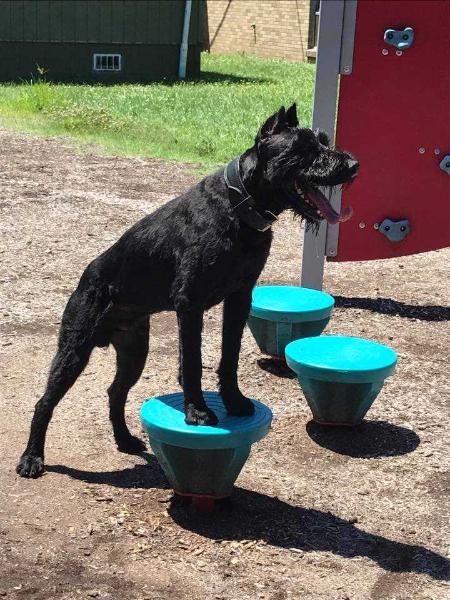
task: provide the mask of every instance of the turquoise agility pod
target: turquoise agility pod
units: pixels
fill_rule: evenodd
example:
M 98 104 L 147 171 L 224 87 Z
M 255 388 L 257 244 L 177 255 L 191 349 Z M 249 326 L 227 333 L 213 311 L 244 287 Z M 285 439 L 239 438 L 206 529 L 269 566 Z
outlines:
M 234 484 L 250 453 L 251 445 L 264 437 L 270 429 L 273 413 L 262 403 L 252 399 L 256 411 L 252 416 L 242 417 L 234 417 L 227 414 L 220 395 L 214 392 L 204 392 L 204 397 L 208 407 L 214 411 L 219 420 L 217 426 L 200 426 L 185 424 L 184 399 L 182 392 L 151 398 L 140 408 L 141 421 L 148 435 L 151 447 L 169 482 L 177 494 L 191 497 L 200 508 L 210 508 L 217 499 L 228 497 L 232 492 Z
M 252 305 L 248 321 L 248 325 L 261 351 L 275 358 L 284 360 L 285 347 L 294 340 L 306 337 L 317 336 L 321 334 L 329 321 L 334 304 L 334 298 L 326 293 L 311 289 L 294 286 L 260 286 L 253 289 Z
M 302 339 L 292 342 L 286 348 L 286 358 L 288 366 L 296 373 L 300 384 L 313 415 L 314 420 L 318 423 L 336 425 L 355 425 L 360 423 L 383 387 L 385 379 L 394 372 L 398 356 L 391 348 L 362 338 L 342 336 L 322 336 Z

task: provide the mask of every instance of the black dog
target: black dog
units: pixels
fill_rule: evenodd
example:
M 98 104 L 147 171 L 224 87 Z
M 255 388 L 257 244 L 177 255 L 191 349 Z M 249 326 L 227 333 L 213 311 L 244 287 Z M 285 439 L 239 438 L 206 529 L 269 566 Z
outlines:
M 180 353 L 180 383 L 184 390 L 186 423 L 216 425 L 216 415 L 206 406 L 202 393 L 201 333 L 204 311 L 224 300 L 222 356 L 218 372 L 222 399 L 230 415 L 250 415 L 254 409 L 252 403 L 238 390 L 237 369 L 242 334 L 249 313 L 252 290 L 268 258 L 272 237 L 271 226 L 281 212 L 288 208 L 314 226 L 323 218 L 333 223 L 350 218 L 349 210 L 338 216 L 317 186 L 334 186 L 353 181 L 359 165 L 350 154 L 330 148 L 326 134 L 298 128 L 295 104 L 286 111 L 283 107 L 263 124 L 252 147 L 225 168 L 207 177 L 183 195 L 171 201 L 134 225 L 109 249 L 92 262 L 85 271 L 64 312 L 56 355 L 52 363 L 45 393 L 36 405 L 28 444 L 16 470 L 23 477 L 37 477 L 42 473 L 45 436 L 54 408 L 84 369 L 94 347 L 114 346 L 117 354 L 117 373 L 108 393 L 114 437 L 120 451 L 135 453 L 144 450 L 144 444 L 130 433 L 125 422 L 124 409 L 128 392 L 141 375 L 148 354 L 149 316 L 160 311 L 175 310 L 178 318 Z

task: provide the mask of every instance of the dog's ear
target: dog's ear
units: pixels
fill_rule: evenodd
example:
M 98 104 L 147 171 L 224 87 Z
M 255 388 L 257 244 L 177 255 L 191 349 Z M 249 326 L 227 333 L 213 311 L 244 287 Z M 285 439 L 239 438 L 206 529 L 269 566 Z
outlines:
M 293 103 L 291 107 L 286 111 L 286 120 L 287 124 L 291 127 L 297 127 L 299 124 L 298 120 L 297 115 L 296 103 Z
M 328 136 L 325 132 L 320 130 L 316 130 L 315 133 L 319 143 L 327 147 L 331 146 L 330 145 L 330 140 Z
M 261 127 L 258 134 L 257 139 L 259 140 L 263 140 L 275 134 L 280 132 L 286 125 L 286 114 L 285 107 L 281 106 L 279 110 L 267 119 L 265 123 Z

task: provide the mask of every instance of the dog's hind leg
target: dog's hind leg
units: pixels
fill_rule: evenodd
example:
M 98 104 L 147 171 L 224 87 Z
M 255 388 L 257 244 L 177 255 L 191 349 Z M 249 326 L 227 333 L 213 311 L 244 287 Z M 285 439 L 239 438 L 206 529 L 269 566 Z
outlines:
M 51 365 L 45 392 L 36 405 L 27 446 L 16 469 L 17 473 L 23 477 L 38 477 L 44 471 L 44 448 L 47 429 L 54 410 L 58 403 L 74 383 L 85 367 L 88 361 L 94 345 L 94 326 L 100 305 L 100 299 L 95 295 L 93 300 L 88 294 L 76 292 L 71 297 L 64 313 L 58 344 L 58 349 Z
M 201 357 L 201 337 L 203 322 L 203 311 L 199 310 L 185 310 L 177 312 L 178 319 L 180 352 L 180 365 L 181 379 L 184 393 L 185 419 L 188 424 L 199 425 L 217 425 L 217 418 L 213 411 L 208 408 L 204 400 L 201 387 L 202 368 Z
M 99 324 L 108 304 L 109 300 L 106 290 L 97 286 L 95 281 L 91 280 L 89 271 L 87 269 L 81 279 L 79 285 L 70 298 L 64 311 L 58 342 L 58 349 L 50 368 L 46 389 L 43 395 L 36 405 L 31 425 L 28 443 L 16 469 L 17 473 L 23 477 L 38 477 L 44 471 L 44 449 L 46 433 L 54 410 L 58 403 L 72 386 L 87 364 L 93 348 L 97 345 L 108 345 L 107 335 L 101 333 Z
M 239 391 L 237 373 L 242 334 L 250 311 L 252 288 L 245 288 L 234 293 L 225 298 L 223 309 L 223 324 L 222 355 L 218 371 L 220 392 L 228 414 L 236 416 L 252 415 L 254 411 L 254 404 Z
M 108 391 L 111 423 L 113 428 L 114 436 L 119 451 L 130 453 L 138 453 L 145 450 L 145 444 L 138 438 L 131 435 L 125 421 L 125 406 L 129 390 L 135 385 L 142 373 L 148 353 L 149 343 L 149 317 L 143 317 L 126 330 L 116 330 L 111 337 L 111 342 L 115 348 L 117 356 L 117 371 L 113 382 Z
M 88 362 L 92 346 L 86 346 L 79 348 L 65 348 L 59 349 L 52 363 L 45 393 L 37 403 L 31 425 L 29 440 L 26 448 L 16 469 L 17 473 L 23 477 L 35 478 L 42 474 L 44 467 L 44 449 L 46 432 L 54 410 L 58 403 L 73 384 Z

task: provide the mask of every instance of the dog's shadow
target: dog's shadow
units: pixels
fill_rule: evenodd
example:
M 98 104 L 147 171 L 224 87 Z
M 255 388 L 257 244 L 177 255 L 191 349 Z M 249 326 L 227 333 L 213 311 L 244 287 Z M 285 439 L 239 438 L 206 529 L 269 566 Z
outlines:
M 56 473 L 69 476 L 74 479 L 90 484 L 106 485 L 123 489 L 149 489 L 153 488 L 166 489 L 170 489 L 170 486 L 155 457 L 151 454 L 147 452 L 143 452 L 139 455 L 145 459 L 146 463 L 140 463 L 132 467 L 126 469 L 115 471 L 89 471 L 77 469 L 63 465 L 46 465 L 46 471 L 52 473 Z
M 237 487 L 233 494 L 232 511 L 218 510 L 210 514 L 198 513 L 196 509 L 174 502 L 169 506 L 169 512 L 178 526 L 214 540 L 262 540 L 268 544 L 282 548 L 292 548 L 306 552 L 315 551 L 330 552 L 346 558 L 365 556 L 376 562 L 385 570 L 395 572 L 414 572 L 424 574 L 439 580 L 450 580 L 450 560 L 422 546 L 406 544 L 368 533 L 353 524 L 330 513 L 291 505 L 275 497 Z M 170 489 L 169 485 L 155 458 L 148 453 L 142 453 L 147 462 L 122 471 L 96 472 L 85 471 L 59 465 L 47 466 L 47 471 L 65 475 L 90 484 L 108 485 L 125 489 Z
M 242 488 L 236 488 L 233 497 L 234 510 L 230 512 L 216 512 L 206 515 L 198 512 L 192 507 L 186 508 L 174 502 L 168 510 L 176 523 L 185 529 L 195 532 L 205 537 L 216 540 L 262 540 L 273 546 L 307 552 L 313 551 L 330 552 L 346 558 L 366 557 L 376 562 L 386 571 L 397 572 L 413 572 L 425 574 L 439 580 L 448 580 L 450 576 L 450 560 L 420 545 L 412 545 L 391 540 L 381 536 L 368 533 L 353 524 L 330 513 L 291 505 L 277 498 Z

